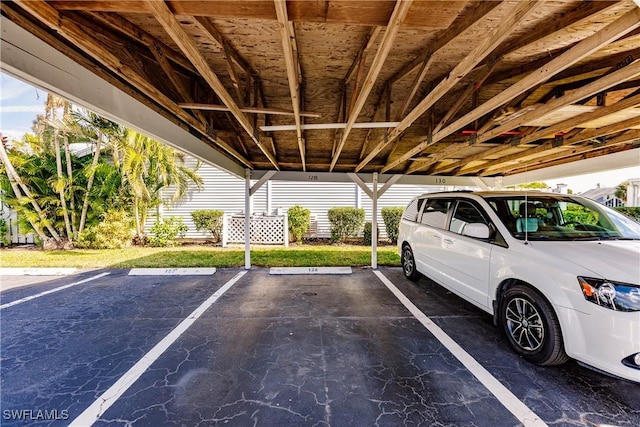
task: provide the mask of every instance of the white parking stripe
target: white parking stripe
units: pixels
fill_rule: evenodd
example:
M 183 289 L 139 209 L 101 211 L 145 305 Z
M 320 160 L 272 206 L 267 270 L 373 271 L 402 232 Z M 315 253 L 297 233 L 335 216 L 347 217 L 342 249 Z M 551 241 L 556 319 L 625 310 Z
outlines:
M 107 390 L 90 405 L 87 409 L 71 422 L 68 426 L 85 427 L 93 425 L 117 400 L 121 395 L 125 393 L 148 368 L 214 303 L 243 276 L 248 271 L 241 271 L 219 289 L 198 307 L 134 365 Z
M 379 271 L 373 271 L 387 287 L 420 322 L 496 397 L 501 403 L 507 409 L 525 426 L 548 426 L 543 420 L 521 401 L 493 376 L 468 353 L 421 311 L 388 279 Z
M 105 272 L 92 277 L 85 279 L 66 285 L 46 291 L 8 303 L 0 305 L 0 309 L 6 308 L 22 303 L 38 298 L 42 296 L 57 292 L 68 288 L 92 281 L 110 274 L 111 273 Z

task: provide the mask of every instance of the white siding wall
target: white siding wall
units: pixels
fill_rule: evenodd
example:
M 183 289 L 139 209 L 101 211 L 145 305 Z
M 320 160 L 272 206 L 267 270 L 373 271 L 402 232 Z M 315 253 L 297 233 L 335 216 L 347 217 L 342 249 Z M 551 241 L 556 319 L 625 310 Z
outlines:
M 230 215 L 244 212 L 245 188 L 245 181 L 208 165 L 203 164 L 198 171 L 204 182 L 203 190 L 194 189 L 189 191 L 188 195 L 179 203 L 161 208 L 161 217 L 180 216 L 188 229 L 185 238 L 199 238 L 210 237 L 208 233 L 197 231 L 191 217 L 191 212 L 197 210 L 221 210 Z M 261 213 L 266 210 L 266 186 L 263 186 L 252 198 L 252 213 Z M 148 233 L 156 219 L 156 212 L 151 212 L 145 227 Z M 194 166 L 196 161 L 188 162 L 188 166 Z
M 330 237 L 330 224 L 327 217 L 327 211 L 333 207 L 351 207 L 356 206 L 356 189 L 355 184 L 349 183 L 331 183 L 274 181 L 272 185 L 273 207 L 275 209 L 280 208 L 287 209 L 295 205 L 299 205 L 310 210 L 312 216 L 317 217 L 317 229 L 318 233 L 317 237 Z
M 270 181 L 261 188 L 252 198 L 252 214 L 272 213 L 280 208 L 283 212 L 295 205 L 300 205 L 310 210 L 312 216 L 317 219 L 317 237 L 325 238 L 330 236 L 330 224 L 326 213 L 332 207 L 361 207 L 365 209 L 367 222 L 372 220 L 372 200 L 354 183 L 349 182 L 337 183 Z M 162 217 L 179 216 L 188 227 L 187 238 L 207 238 L 207 234 L 196 231 L 190 213 L 195 210 L 208 209 L 222 210 L 228 214 L 242 213 L 244 209 L 244 181 L 208 165 L 202 165 L 198 171 L 205 183 L 202 191 L 192 190 L 185 199 L 176 205 L 162 207 L 161 212 Z M 386 232 L 380 211 L 384 206 L 404 206 L 415 196 L 423 193 L 444 190 L 444 187 L 402 185 L 394 185 L 378 201 L 378 225 L 381 237 L 386 237 Z M 145 226 L 148 232 L 157 216 L 153 212 Z
M 444 191 L 445 187 L 408 185 L 402 185 L 396 184 L 386 191 L 378 200 L 378 213 L 377 218 L 380 235 L 381 238 L 386 238 L 387 234 L 381 212 L 382 208 L 389 207 L 400 206 L 404 208 L 412 198 L 421 194 L 437 191 Z M 362 207 L 365 209 L 365 221 L 372 221 L 373 202 L 358 186 L 358 190 L 361 194 Z M 379 183 L 378 190 L 383 187 Z M 370 184 L 368 188 L 373 188 Z

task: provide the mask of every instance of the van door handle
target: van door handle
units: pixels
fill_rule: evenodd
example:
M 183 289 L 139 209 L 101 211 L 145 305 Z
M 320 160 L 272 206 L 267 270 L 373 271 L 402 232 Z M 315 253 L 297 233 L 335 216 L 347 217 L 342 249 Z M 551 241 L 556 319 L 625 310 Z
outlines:
M 453 244 L 454 242 L 454 240 L 448 239 L 444 239 L 443 241 L 448 244 Z

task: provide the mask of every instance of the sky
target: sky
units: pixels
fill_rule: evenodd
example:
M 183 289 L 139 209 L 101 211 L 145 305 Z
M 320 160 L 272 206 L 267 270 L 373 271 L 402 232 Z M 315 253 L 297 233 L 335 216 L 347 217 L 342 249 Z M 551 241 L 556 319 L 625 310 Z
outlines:
M 32 123 L 38 114 L 43 114 L 47 92 L 27 84 L 4 73 L 0 73 L 0 132 L 11 139 L 20 139 L 24 133 L 31 132 Z M 593 188 L 598 184 L 602 187 L 614 187 L 628 179 L 640 178 L 640 164 L 635 167 L 549 180 L 543 180 L 546 184 L 553 188 L 558 184 L 565 184 L 575 193 L 580 193 Z

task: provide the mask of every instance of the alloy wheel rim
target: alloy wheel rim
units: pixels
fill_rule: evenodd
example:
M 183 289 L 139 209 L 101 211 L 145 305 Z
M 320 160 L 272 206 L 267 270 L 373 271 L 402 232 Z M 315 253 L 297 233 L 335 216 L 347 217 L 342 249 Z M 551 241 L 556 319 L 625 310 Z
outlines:
M 536 351 L 543 345 L 545 336 L 544 325 L 542 321 L 542 317 L 537 309 L 532 303 L 525 299 L 521 298 L 512 298 L 507 305 L 505 314 L 508 332 L 513 340 L 518 346 L 527 351 Z
M 403 263 L 405 274 L 410 275 L 413 271 L 414 265 L 410 250 L 406 249 L 405 248 L 404 255 L 404 263 Z

